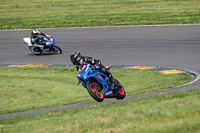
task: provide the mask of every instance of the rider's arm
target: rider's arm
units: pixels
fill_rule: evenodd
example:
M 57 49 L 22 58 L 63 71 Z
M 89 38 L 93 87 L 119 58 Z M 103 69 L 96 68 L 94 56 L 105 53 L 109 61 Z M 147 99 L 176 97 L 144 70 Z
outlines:
M 42 32 L 40 32 L 40 36 L 41 35 L 45 37 L 51 37 L 49 35 Z M 47 42 L 48 40 L 48 38 L 42 38 L 44 39 L 42 40 Z M 41 43 L 43 43 L 42 41 Z
M 42 32 L 40 32 L 40 35 L 47 37 L 51 37 L 49 35 Z
M 79 66 L 76 66 L 76 70 L 79 71 Z
M 88 63 L 97 67 L 97 68 L 101 65 L 101 61 L 99 60 L 97 60 L 91 57 L 82 57 L 83 61 L 84 62 Z

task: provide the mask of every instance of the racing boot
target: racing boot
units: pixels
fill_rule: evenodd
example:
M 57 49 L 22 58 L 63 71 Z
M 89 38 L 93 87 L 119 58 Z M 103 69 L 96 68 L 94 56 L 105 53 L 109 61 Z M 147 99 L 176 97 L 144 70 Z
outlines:
M 111 77 L 107 80 L 109 80 L 110 86 L 114 91 L 116 84 L 117 86 L 117 80 L 112 77 Z
M 44 43 L 46 42 L 41 42 L 37 45 L 42 49 L 40 50 L 43 50 L 46 44 Z
M 108 78 L 106 82 L 107 82 L 107 83 L 113 91 L 114 89 L 114 85 L 109 78 Z
M 38 45 L 38 48 L 39 46 L 42 51 L 44 46 L 45 45 Z
M 110 79 L 112 84 L 115 86 L 113 87 L 116 91 L 116 89 L 120 89 L 123 88 L 120 82 L 118 82 L 115 78 L 111 77 L 111 79 Z

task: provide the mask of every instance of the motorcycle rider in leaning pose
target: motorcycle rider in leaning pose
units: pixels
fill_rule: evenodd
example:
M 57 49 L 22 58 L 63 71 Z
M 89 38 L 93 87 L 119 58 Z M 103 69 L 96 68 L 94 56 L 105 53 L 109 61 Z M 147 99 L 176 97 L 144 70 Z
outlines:
M 118 83 L 115 78 L 113 78 L 112 74 L 108 71 L 104 65 L 102 65 L 100 60 L 95 59 L 91 57 L 86 56 L 82 56 L 80 52 L 75 52 L 71 54 L 70 57 L 71 62 L 75 65 L 76 65 L 76 68 L 78 72 L 79 68 L 80 65 L 85 63 L 90 64 L 96 68 L 96 69 L 100 69 L 100 71 L 108 77 L 110 82 L 114 84 L 116 88 L 116 86 L 122 86 L 119 84 Z
M 39 35 L 46 37 L 51 37 L 47 34 L 43 34 L 45 33 L 38 31 L 40 30 L 34 29 L 33 29 L 31 33 L 31 43 L 34 44 L 39 45 L 42 49 L 45 45 L 45 41 L 49 41 L 45 38 L 44 39 L 42 42 L 38 43 L 39 37 Z

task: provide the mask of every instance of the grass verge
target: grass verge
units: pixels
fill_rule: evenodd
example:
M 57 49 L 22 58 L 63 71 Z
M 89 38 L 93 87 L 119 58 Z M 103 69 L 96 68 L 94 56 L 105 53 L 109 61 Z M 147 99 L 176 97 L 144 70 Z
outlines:
M 0 69 L 0 114 L 30 110 L 52 107 L 68 105 L 88 102 L 93 100 L 88 93 L 87 90 L 80 85 L 77 85 L 78 81 L 77 77 L 77 73 L 74 67 L 35 67 L 31 68 L 5 67 L 1 66 Z M 139 70 L 120 68 L 111 68 L 111 71 L 114 77 L 120 81 L 126 90 L 127 95 L 131 95 L 153 91 L 170 88 L 190 82 L 193 78 L 188 74 L 181 74 L 165 75 L 155 71 L 149 70 Z
M 128 25 L 140 25 L 163 24 L 193 24 L 200 23 L 200 5 L 199 0 L 116 0 L 74 0 L 76 1 L 68 0 L 36 0 L 32 1 L 28 0 L 0 0 L 0 29 L 4 29 L 45 28 L 77 27 L 98 26 L 105 26 Z
M 200 89 L 188 91 L 178 92 L 169 94 L 149 97 L 132 99 L 109 103 L 100 104 L 68 110 L 29 116 L 11 118 L 0 120 L 0 131 L 9 133 L 18 132 L 30 133 L 41 132 L 46 133 L 51 132 L 62 133 L 66 132 L 81 133 L 105 133 L 115 133 L 119 132 L 134 133 L 181 133 L 195 133 L 200 132 L 200 96 Z

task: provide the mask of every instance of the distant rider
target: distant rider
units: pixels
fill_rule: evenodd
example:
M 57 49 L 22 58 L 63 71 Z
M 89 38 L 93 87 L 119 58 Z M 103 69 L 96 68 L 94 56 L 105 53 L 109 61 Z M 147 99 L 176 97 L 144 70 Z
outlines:
M 117 83 L 116 79 L 113 78 L 112 74 L 108 71 L 104 65 L 102 65 L 100 60 L 95 59 L 91 57 L 86 56 L 82 56 L 80 52 L 75 52 L 71 54 L 70 57 L 71 61 L 75 66 L 76 64 L 76 68 L 78 72 L 79 68 L 80 65 L 85 63 L 90 64 L 96 68 L 101 70 L 100 71 L 108 77 L 110 82 L 114 84 L 115 85 L 117 85 Z
M 51 37 L 49 35 L 45 34 L 44 33 L 39 31 L 40 30 L 34 29 L 33 28 L 31 35 L 31 42 L 32 44 L 41 45 L 43 48 L 45 45 L 45 41 L 49 41 L 48 40 L 44 38 L 44 40 L 40 42 L 38 42 L 39 38 L 39 34 L 41 36 L 47 37 Z

